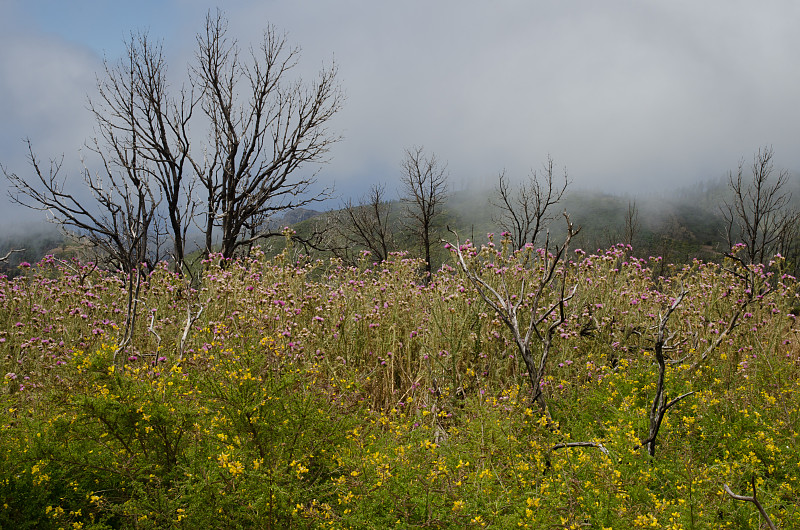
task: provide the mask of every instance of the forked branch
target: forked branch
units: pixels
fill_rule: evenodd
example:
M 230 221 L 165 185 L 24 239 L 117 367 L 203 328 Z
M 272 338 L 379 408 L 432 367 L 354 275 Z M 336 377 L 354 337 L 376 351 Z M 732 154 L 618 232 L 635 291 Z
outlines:
M 24 249 L 11 249 L 2 257 L 0 257 L 0 262 L 7 262 L 10 257 L 13 253 L 19 252 L 23 252 L 26 250 Z
M 727 494 L 732 498 L 736 500 L 748 502 L 752 502 L 756 507 L 764 518 L 771 530 L 778 530 L 764 508 L 758 500 L 756 494 L 755 476 L 751 480 L 751 484 L 753 492 L 753 496 L 736 495 L 726 483 L 723 487 Z
M 693 391 L 681 395 L 667 402 L 664 392 L 664 386 L 666 366 L 664 351 L 665 345 L 674 338 L 674 334 L 668 333 L 667 324 L 671 316 L 688 293 L 688 291 L 682 288 L 680 293 L 669 307 L 664 315 L 660 316 L 654 349 L 654 353 L 659 369 L 658 380 L 656 388 L 656 392 L 649 415 L 649 427 L 648 436 L 640 441 L 639 447 L 647 447 L 649 456 L 654 456 L 656 440 L 664 417 L 667 411 L 683 399 L 695 393 Z
M 187 319 L 182 336 L 180 341 L 179 348 L 179 362 L 182 361 L 185 350 L 185 344 L 192 326 L 202 314 L 204 307 L 198 304 L 199 308 L 196 313 L 193 313 L 191 305 L 187 307 Z
M 468 262 L 456 232 L 448 228 L 456 239 L 455 245 L 448 243 L 454 254 L 458 265 L 490 309 L 494 311 L 510 331 L 526 367 L 533 394 L 532 400 L 538 403 L 542 410 L 547 410 L 542 394 L 541 385 L 556 330 L 567 320 L 566 304 L 576 293 L 577 285 L 568 291 L 566 287 L 567 275 L 565 257 L 571 241 L 580 229 L 575 229 L 568 215 L 564 212 L 567 228 L 567 232 L 563 245 L 557 246 L 550 253 L 549 242 L 541 252 L 542 265 L 530 277 L 521 279 L 519 290 L 510 290 L 506 282 L 506 276 L 511 268 L 497 267 L 500 285 L 494 286 L 482 277 Z M 541 355 L 538 363 L 534 360 L 531 344 L 534 335 L 541 347 Z M 553 302 L 545 305 L 544 299 L 552 293 L 552 285 L 557 276 L 561 276 Z M 522 307 L 529 318 L 526 326 L 519 321 Z M 522 249 L 514 252 L 513 259 L 530 250 Z

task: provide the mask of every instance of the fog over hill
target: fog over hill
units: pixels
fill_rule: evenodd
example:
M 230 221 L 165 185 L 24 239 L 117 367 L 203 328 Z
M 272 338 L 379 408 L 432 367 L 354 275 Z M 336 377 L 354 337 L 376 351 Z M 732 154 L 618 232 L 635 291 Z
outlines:
M 725 230 L 720 208 L 730 196 L 727 179 L 717 178 L 663 192 L 632 194 L 618 194 L 570 186 L 563 200 L 552 208 L 553 220 L 547 225 L 554 239 L 563 237 L 564 223 L 561 212 L 566 211 L 581 230 L 573 245 L 593 252 L 625 241 L 626 217 L 635 214 L 635 228 L 632 243 L 636 253 L 643 256 L 659 255 L 668 260 L 683 262 L 694 257 L 717 259 L 726 249 Z M 443 208 L 443 216 L 437 220 L 437 237 L 449 238 L 446 226 L 456 229 L 462 239 L 468 238 L 479 244 L 485 242 L 487 233 L 499 233 L 496 188 L 491 180 L 482 183 L 458 186 L 450 192 Z M 70 243 L 53 223 L 34 223 L 6 225 L 0 237 L 0 256 L 14 248 L 25 248 L 26 252 L 11 255 L 3 270 L 13 270 L 20 261 L 35 261 L 51 251 L 69 252 Z M 269 221 L 270 230 L 279 233 L 284 226 L 293 226 L 303 232 L 306 221 L 313 223 L 343 206 L 341 199 L 337 204 L 331 199 L 329 211 L 301 208 L 286 212 Z M 392 228 L 399 233 L 409 231 L 402 220 L 405 205 L 395 198 L 390 205 L 393 217 Z M 793 192 L 792 205 L 800 207 L 799 181 L 793 177 L 787 187 L 787 192 Z M 190 250 L 200 248 L 199 234 L 190 234 Z M 406 248 L 414 246 L 408 234 L 400 238 Z M 446 256 L 439 251 L 437 260 L 440 264 Z
M 356 198 L 373 183 L 396 181 L 404 148 L 421 144 L 447 162 L 453 181 L 467 186 L 490 179 L 505 168 L 510 175 L 525 175 L 550 153 L 558 165 L 567 167 L 577 189 L 618 193 L 658 193 L 705 179 L 719 178 L 762 145 L 774 146 L 777 166 L 800 170 L 800 153 L 795 146 L 800 130 L 800 68 L 796 59 L 800 36 L 796 29 L 800 5 L 780 0 L 734 4 L 720 0 L 701 2 L 595 2 L 584 0 L 546 4 L 531 2 L 466 7 L 457 1 L 386 3 L 246 0 L 225 5 L 231 35 L 246 47 L 257 42 L 268 23 L 287 33 L 289 43 L 303 48 L 295 73 L 308 80 L 314 77 L 323 65 L 335 62 L 347 101 L 330 126 L 343 139 L 331 149 L 329 164 L 300 170 L 304 176 L 318 171 L 320 188 L 335 185 L 339 196 Z M 30 138 L 43 162 L 64 155 L 66 183 L 81 187 L 81 147 L 95 132 L 85 100 L 97 97 L 96 78 L 102 74 L 104 57 L 112 63 L 125 55 L 125 41 L 132 31 L 144 30 L 163 44 L 172 89 L 179 90 L 196 52 L 195 34 L 203 28 L 206 12 L 219 4 L 211 1 L 149 0 L 132 4 L 91 0 L 60 2 L 6 0 L 0 25 L 0 163 L 13 172 L 30 175 L 23 139 Z M 38 219 L 28 211 L 9 204 L 0 210 L 2 222 Z

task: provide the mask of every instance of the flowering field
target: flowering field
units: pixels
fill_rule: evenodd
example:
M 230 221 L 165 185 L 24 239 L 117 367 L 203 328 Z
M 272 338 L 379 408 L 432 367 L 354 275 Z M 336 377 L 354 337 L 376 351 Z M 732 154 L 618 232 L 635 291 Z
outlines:
M 557 323 L 536 400 L 508 324 L 485 302 L 463 269 L 445 266 L 427 282 L 420 281 L 420 262 L 398 254 L 378 265 L 365 256 L 358 268 L 305 260 L 288 250 L 274 259 L 210 260 L 194 289 L 164 266 L 147 276 L 130 306 L 127 278 L 86 264 L 47 258 L 13 280 L 0 280 L 0 346 L 3 380 L 0 398 L 0 528 L 674 528 L 758 528 L 767 523 L 754 502 L 736 500 L 724 490 L 755 498 L 777 527 L 800 528 L 800 352 L 794 315 L 800 310 L 795 278 L 782 274 L 780 259 L 763 268 L 730 259 L 721 264 L 695 262 L 664 277 L 653 277 L 659 259 L 639 260 L 622 245 L 594 255 L 572 250 L 539 292 L 530 290 L 547 266 L 548 253 L 530 248 L 515 252 L 491 241 L 485 246 L 459 245 L 471 273 L 519 308 L 522 328 L 533 318 Z M 139 312 L 129 343 L 123 343 L 129 307 Z M 654 400 L 669 405 L 652 437 Z M 563 315 L 544 311 L 563 299 Z M 531 351 L 540 355 L 544 343 L 533 336 Z

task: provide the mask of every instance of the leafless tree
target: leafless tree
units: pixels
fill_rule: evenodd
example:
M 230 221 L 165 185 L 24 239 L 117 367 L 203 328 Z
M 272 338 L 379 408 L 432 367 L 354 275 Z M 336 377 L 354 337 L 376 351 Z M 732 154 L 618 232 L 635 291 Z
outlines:
M 263 42 L 243 59 L 237 41 L 226 38 L 227 23 L 220 11 L 207 16 L 205 31 L 199 35 L 196 62 L 189 72 L 189 83 L 177 92 L 170 92 L 162 49 L 143 34 L 133 35 L 128 43 L 126 57 L 117 64 L 106 63 L 102 78 L 98 82 L 98 96 L 88 104 L 97 124 L 98 136 L 87 143 L 89 150 L 98 155 L 101 170 L 97 175 L 86 169 L 83 177 L 92 197 L 73 191 L 60 174 L 61 162 L 52 162 L 49 173 L 42 169 L 28 142 L 35 179 L 25 178 L 2 169 L 15 189 L 13 197 L 19 203 L 51 213 L 56 222 L 81 234 L 113 258 L 124 270 L 134 270 L 136 262 L 161 260 L 160 248 L 171 238 L 175 270 L 185 270 L 187 232 L 197 216 L 204 216 L 205 251 L 210 253 L 218 242 L 225 257 L 232 257 L 237 248 L 265 236 L 277 235 L 264 220 L 277 213 L 323 199 L 327 192 L 311 193 L 314 176 L 295 176 L 308 163 L 323 162 L 331 144 L 339 139 L 327 130 L 327 123 L 340 108 L 344 98 L 336 82 L 336 67 L 324 68 L 317 79 L 308 84 L 287 77 L 299 58 L 299 49 L 288 47 L 284 36 L 271 26 L 265 32 Z M 195 192 L 205 191 L 203 212 Z
M 632 246 L 634 239 L 638 233 L 639 227 L 638 207 L 636 205 L 635 201 L 628 201 L 627 210 L 624 212 L 623 225 L 616 224 L 604 227 L 602 231 L 602 236 L 598 238 L 599 244 L 599 248 L 608 248 L 620 244 L 628 245 Z
M 52 163 L 49 172 L 43 171 L 28 141 L 29 158 L 37 179 L 30 180 L 6 173 L 16 191 L 13 200 L 31 207 L 48 211 L 56 222 L 79 233 L 100 249 L 120 267 L 129 272 L 142 262 L 152 263 L 161 259 L 162 237 L 168 234 L 172 238 L 173 258 L 177 271 L 183 268 L 186 232 L 191 211 L 191 193 L 187 190 L 184 177 L 189 153 L 188 123 L 194 104 L 192 92 L 181 91 L 178 101 L 171 99 L 167 93 L 166 69 L 160 45 L 153 46 L 146 33 L 132 36 L 126 47 L 126 57 L 115 64 L 105 63 L 104 75 L 98 82 L 98 97 L 88 103 L 94 116 L 98 135 L 87 143 L 87 148 L 97 155 L 103 170 L 100 175 L 95 175 L 85 166 L 84 178 L 93 199 L 68 191 L 63 178 L 59 177 L 62 162 Z
M 668 332 L 667 324 L 672 314 L 689 292 L 683 289 L 663 315 L 659 315 L 659 321 L 656 332 L 656 338 L 654 342 L 654 353 L 659 370 L 655 396 L 649 414 L 649 426 L 648 435 L 641 440 L 640 447 L 645 447 L 650 456 L 654 456 L 658 434 L 667 411 L 683 399 L 693 394 L 694 391 L 687 392 L 667 402 L 664 388 L 666 367 L 667 361 L 664 354 L 665 348 L 669 347 L 671 342 L 675 335 Z
M 328 189 L 316 194 L 310 191 L 315 179 L 314 175 L 296 177 L 295 172 L 308 163 L 323 162 L 332 144 L 340 139 L 328 131 L 328 123 L 343 104 L 343 95 L 337 83 L 335 66 L 324 68 L 310 85 L 287 78 L 299 59 L 299 49 L 288 46 L 284 35 L 269 25 L 259 46 L 243 54 L 237 41 L 227 37 L 227 21 L 218 13 L 208 15 L 204 32 L 198 36 L 197 63 L 192 72 L 196 84 L 203 92 L 201 105 L 210 125 L 210 143 L 204 151 L 204 161 L 195 160 L 195 167 L 206 196 L 205 248 L 211 253 L 217 234 L 223 256 L 232 257 L 236 249 L 271 233 L 255 228 L 251 220 L 322 200 L 328 196 Z
M 385 199 L 385 187 L 381 185 L 372 185 L 368 195 L 362 197 L 357 205 L 349 199 L 340 212 L 338 221 L 339 231 L 348 249 L 355 247 L 365 248 L 370 251 L 374 259 L 379 262 L 387 260 L 389 254 L 394 248 L 394 232 L 390 223 L 391 203 Z
M 158 201 L 137 158 L 137 137 L 134 131 L 129 140 L 130 149 L 124 149 L 121 141 L 117 159 L 106 157 L 100 150 L 104 171 L 103 175 L 92 175 L 88 169 L 84 169 L 84 181 L 94 198 L 94 202 L 84 200 L 76 194 L 65 191 L 63 178 L 59 176 L 62 161 L 51 161 L 49 171 L 42 168 L 28 140 L 29 159 L 34 171 L 35 179 L 27 179 L 2 169 L 16 192 L 11 194 L 12 200 L 31 208 L 46 211 L 52 215 L 52 220 L 69 232 L 75 233 L 100 250 L 105 257 L 126 273 L 127 305 L 124 329 L 114 356 L 115 363 L 119 353 L 131 342 L 136 323 L 138 296 L 144 268 L 152 269 L 157 258 L 150 254 L 149 236 L 158 205 Z
M 456 237 L 456 243 L 449 245 L 456 258 L 459 267 L 487 305 L 502 321 L 510 332 L 526 367 L 534 401 L 546 414 L 548 410 L 542 391 L 541 383 L 546 372 L 548 360 L 557 329 L 567 320 L 567 302 L 573 298 L 577 289 L 577 284 L 567 290 L 567 256 L 571 241 L 580 229 L 574 227 L 568 215 L 564 212 L 567 231 L 563 244 L 551 246 L 548 238 L 540 255 L 541 262 L 532 270 L 531 282 L 522 281 L 518 290 L 511 290 L 504 278 L 505 272 L 499 274 L 500 283 L 494 286 L 480 274 L 487 264 L 475 259 L 478 254 L 462 247 L 456 233 L 451 230 Z M 539 362 L 534 358 L 536 345 L 540 348 Z M 505 271 L 515 268 L 504 266 L 490 269 Z M 544 302 L 550 293 L 556 293 L 552 301 Z
M 405 157 L 401 165 L 403 172 L 401 178 L 403 200 L 406 205 L 406 213 L 410 221 L 411 228 L 415 231 L 422 245 L 428 276 L 431 272 L 431 250 L 433 242 L 434 222 L 442 212 L 442 206 L 447 194 L 447 181 L 446 164 L 441 163 L 435 155 L 425 156 L 424 147 L 415 147 L 405 150 Z
M 553 207 L 561 201 L 569 184 L 568 176 L 565 170 L 562 182 L 554 176 L 553 160 L 549 156 L 543 166 L 543 174 L 532 171 L 526 180 L 517 187 L 512 187 L 503 171 L 498 176 L 497 198 L 492 204 L 500 210 L 500 215 L 493 220 L 505 231 L 510 233 L 512 242 L 516 248 L 522 248 L 528 243 L 535 244 L 537 239 L 554 218 Z
M 637 207 L 635 201 L 629 201 L 627 211 L 625 218 L 625 222 L 624 233 L 622 242 L 628 245 L 633 245 L 634 239 L 637 235 L 639 230 L 639 212 Z
M 94 175 L 84 167 L 84 181 L 94 200 L 90 201 L 65 189 L 65 179 L 59 175 L 63 160 L 51 160 L 49 170 L 44 169 L 35 155 L 29 139 L 27 143 L 30 162 L 34 173 L 34 178 L 20 176 L 3 168 L 3 172 L 13 187 L 9 192 L 12 201 L 34 209 L 44 211 L 51 215 L 51 220 L 68 232 L 77 235 L 99 249 L 113 265 L 129 273 L 145 262 L 151 268 L 155 259 L 151 254 L 148 239 L 158 204 L 158 200 L 136 160 L 135 150 L 120 152 L 124 160 L 116 161 L 103 157 L 104 175 Z
M 153 228 L 158 228 L 150 238 L 152 244 L 161 243 L 161 236 L 167 234 L 172 240 L 172 258 L 176 271 L 183 271 L 185 263 L 186 236 L 193 210 L 191 191 L 190 137 L 188 128 L 197 100 L 193 89 L 181 89 L 176 98 L 170 95 L 165 62 L 161 45 L 153 42 L 146 33 L 133 34 L 127 45 L 127 57 L 115 65 L 106 62 L 104 71 L 105 75 L 98 83 L 98 97 L 90 102 L 89 107 L 98 126 L 99 136 L 89 147 L 104 160 L 109 157 L 113 163 L 123 168 L 131 164 L 134 156 L 141 177 L 161 200 L 161 206 L 156 213 Z
M 745 163 L 741 160 L 736 174 L 729 172 L 728 183 L 732 196 L 720 208 L 726 224 L 726 235 L 729 248 L 740 242 L 744 244 L 744 257 L 748 263 L 765 263 L 777 250 L 782 234 L 786 234 L 796 219 L 796 213 L 788 208 L 792 194 L 786 190 L 789 179 L 789 172 L 781 169 L 774 179 L 773 151 L 771 147 L 763 147 L 754 156 L 750 170 L 752 177 L 748 182 L 745 178 Z

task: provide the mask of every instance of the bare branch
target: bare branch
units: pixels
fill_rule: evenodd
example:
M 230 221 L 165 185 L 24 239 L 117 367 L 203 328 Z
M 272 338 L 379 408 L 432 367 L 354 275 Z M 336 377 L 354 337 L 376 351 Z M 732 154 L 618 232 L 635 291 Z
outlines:
M 543 379 L 555 332 L 567 319 L 566 304 L 575 294 L 577 285 L 567 292 L 567 267 L 565 258 L 571 240 L 577 232 L 565 211 L 564 215 L 567 225 L 567 233 L 563 245 L 554 247 L 552 254 L 547 248 L 540 250 L 541 264 L 533 282 L 527 283 L 523 278 L 518 292 L 511 293 L 505 281 L 506 267 L 499 274 L 500 287 L 496 288 L 480 276 L 481 260 L 476 260 L 479 267 L 475 268 L 468 263 L 456 231 L 450 230 L 456 238 L 456 245 L 448 244 L 455 256 L 458 264 L 484 301 L 499 317 L 510 331 L 526 367 L 534 401 L 547 413 L 547 408 L 543 397 L 540 383 Z M 558 290 L 552 303 L 542 306 L 546 296 L 552 296 L 552 282 L 559 274 Z M 534 360 L 531 345 L 534 335 L 541 349 L 541 355 L 538 363 Z M 520 309 L 524 300 L 528 306 L 524 308 L 529 323 L 525 327 L 520 321 Z M 532 252 L 532 248 L 514 251 L 513 260 L 524 254 Z
M 528 243 L 535 245 L 538 237 L 545 231 L 553 219 L 552 208 L 561 201 L 569 184 L 568 175 L 564 172 L 563 183 L 557 182 L 553 172 L 553 159 L 549 156 L 544 164 L 542 175 L 533 170 L 526 181 L 512 189 L 504 171 L 498 175 L 497 198 L 491 203 L 502 212 L 494 221 L 500 225 L 502 229 L 510 234 L 515 248 L 522 248 Z
M 156 332 L 154 327 L 155 321 L 155 316 L 156 314 L 154 310 L 151 314 L 151 318 L 148 330 L 151 333 L 156 337 L 156 351 L 157 353 L 161 343 L 161 339 L 160 335 Z
M 447 181 L 446 164 L 441 163 L 434 153 L 427 157 L 424 152 L 424 148 L 416 146 L 405 151 L 405 157 L 401 165 L 403 172 L 401 179 L 403 194 L 403 200 L 406 204 L 406 213 L 410 220 L 411 227 L 417 234 L 423 248 L 427 276 L 432 272 L 431 251 L 433 240 L 434 221 L 441 213 L 441 206 L 447 195 Z
M 738 495 L 734 493 L 728 485 L 724 483 L 723 487 L 727 494 L 733 499 L 753 503 L 756 507 L 761 515 L 765 520 L 771 530 L 777 530 L 775 525 L 760 502 L 757 500 L 756 491 L 755 479 L 754 476 L 751 480 L 753 495 L 749 496 Z
M 666 366 L 664 350 L 675 335 L 667 332 L 668 320 L 689 292 L 681 286 L 681 291 L 664 314 L 660 316 L 656 334 L 654 353 L 659 369 L 655 396 L 649 414 L 649 427 L 648 436 L 642 439 L 637 447 L 646 447 L 650 456 L 654 456 L 656 440 L 664 417 L 667 411 L 683 399 L 695 393 L 694 391 L 688 392 L 666 402 L 664 386 Z
M 759 263 L 765 264 L 780 247 L 782 238 L 793 229 L 797 214 L 788 208 L 792 194 L 786 190 L 789 179 L 789 172 L 781 169 L 774 178 L 773 151 L 771 147 L 765 147 L 758 150 L 749 169 L 752 176 L 747 182 L 744 177 L 745 169 L 744 161 L 740 161 L 737 173 L 730 172 L 728 176 L 728 186 L 733 196 L 720 207 L 726 228 L 726 237 L 730 248 L 741 242 L 745 247 L 746 264 Z
M 593 447 L 598 448 L 601 452 L 607 456 L 609 456 L 609 452 L 602 443 L 596 442 L 570 442 L 566 443 L 562 443 L 556 444 L 550 448 L 550 451 L 553 451 L 564 448 L 583 447 Z
M 12 249 L 7 252 L 7 254 L 2 257 L 0 257 L 0 262 L 7 262 L 12 254 L 18 252 L 23 252 L 26 250 L 24 249 Z
M 191 305 L 187 306 L 187 319 L 185 327 L 179 343 L 179 362 L 183 360 L 183 356 L 185 351 L 185 344 L 192 326 L 202 314 L 204 307 L 198 304 L 199 308 L 197 312 L 193 314 Z

